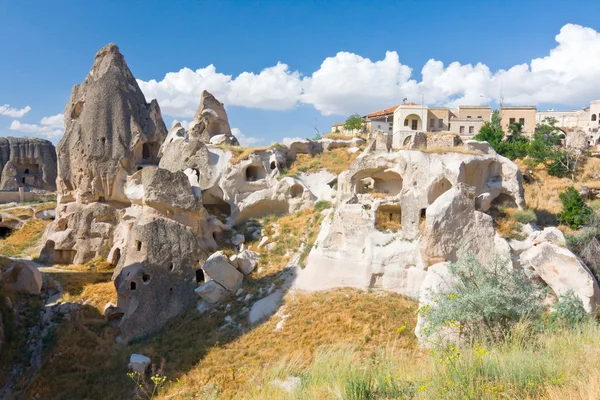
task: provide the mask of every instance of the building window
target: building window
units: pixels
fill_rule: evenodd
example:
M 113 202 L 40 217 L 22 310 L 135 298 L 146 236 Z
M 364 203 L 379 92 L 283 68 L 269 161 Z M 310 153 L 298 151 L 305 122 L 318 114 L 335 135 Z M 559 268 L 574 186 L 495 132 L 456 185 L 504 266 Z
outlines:
M 482 116 L 479 116 L 476 118 L 481 119 L 482 119 Z
M 464 126 L 460 126 L 459 132 L 461 133 L 459 134 L 464 134 Z
M 471 119 L 471 116 L 467 116 L 467 119 Z
M 525 125 L 525 120 L 524 118 L 520 118 L 519 121 L 519 125 L 520 123 L 523 128 Z
M 596 116 L 597 115 L 593 114 L 591 116 L 591 121 L 596 121 Z
M 474 128 L 473 126 L 469 126 L 469 134 L 473 134 L 474 132 Z
M 418 128 L 418 120 L 412 120 L 412 125 L 411 129 L 413 130 L 417 130 Z
M 511 125 L 515 123 L 515 118 L 510 118 L 509 120 L 509 124 L 511 124 Z
M 442 129 L 443 127 L 443 119 L 439 119 L 441 120 L 438 120 L 438 125 L 439 129 Z
M 408 119 L 405 119 L 404 124 L 404 126 L 409 126 L 409 122 Z
M 431 118 L 430 121 L 430 126 L 432 129 L 435 125 L 435 118 Z

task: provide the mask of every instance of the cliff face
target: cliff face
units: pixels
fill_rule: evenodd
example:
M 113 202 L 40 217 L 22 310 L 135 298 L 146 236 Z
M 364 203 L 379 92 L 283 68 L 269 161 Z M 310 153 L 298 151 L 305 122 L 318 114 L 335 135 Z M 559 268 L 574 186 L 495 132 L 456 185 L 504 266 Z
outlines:
M 64 197 L 63 201 L 70 201 L 76 198 L 85 203 L 101 200 L 127 201 L 122 189 L 126 176 L 132 174 L 143 165 L 158 165 L 158 149 L 168 133 L 155 100 L 148 104 L 117 45 L 109 44 L 100 50 L 95 57 L 94 64 L 84 82 L 74 87 L 64 112 L 66 132 L 57 147 L 59 162 L 59 170 L 58 193 Z
M 49 141 L 43 139 L 33 138 L 20 138 L 8 137 L 6 138 L 0 138 L 0 190 L 16 190 L 20 187 L 44 189 L 52 191 L 56 191 L 57 163 L 57 158 L 54 145 Z

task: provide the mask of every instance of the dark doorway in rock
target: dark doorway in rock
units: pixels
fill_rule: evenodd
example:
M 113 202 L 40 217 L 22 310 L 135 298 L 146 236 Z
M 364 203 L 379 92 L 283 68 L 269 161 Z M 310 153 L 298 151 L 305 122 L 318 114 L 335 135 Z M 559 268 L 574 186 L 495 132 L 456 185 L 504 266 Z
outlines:
M 29 174 L 29 169 L 25 169 L 24 172 L 25 174 Z
M 119 248 L 117 248 L 113 254 L 111 265 L 115 266 L 117 265 L 119 261 L 121 256 L 121 252 Z
M 139 252 L 141 249 L 142 245 L 141 241 L 136 241 L 136 248 Z
M 277 166 L 275 161 L 271 161 L 270 165 L 270 169 L 272 170 L 276 169 Z
M 203 283 L 205 282 L 205 278 L 204 271 L 201 269 L 197 269 L 196 272 L 196 281 L 198 284 Z
M 11 228 L 5 227 L 0 227 L 0 239 L 3 239 L 11 235 L 13 231 Z
M 426 218 L 426 209 L 424 208 L 420 210 L 420 219 L 423 220 Z
M 130 281 L 130 290 L 135 291 L 136 289 L 136 283 L 132 281 L 131 283 Z
M 22 176 L 21 181 L 24 185 L 26 182 L 26 181 L 25 177 L 23 177 Z
M 249 165 L 246 169 L 245 171 L 246 181 L 251 182 L 256 181 L 260 179 L 264 179 L 266 176 L 266 172 L 263 166 Z
M 142 149 L 142 157 L 145 161 L 146 160 L 150 158 L 150 149 L 148 144 L 146 143 L 144 143 Z

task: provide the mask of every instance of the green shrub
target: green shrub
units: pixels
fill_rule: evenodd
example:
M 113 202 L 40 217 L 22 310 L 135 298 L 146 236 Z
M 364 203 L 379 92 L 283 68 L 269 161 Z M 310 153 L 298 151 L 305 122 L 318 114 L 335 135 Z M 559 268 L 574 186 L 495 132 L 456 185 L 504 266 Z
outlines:
M 582 301 L 576 296 L 572 290 L 570 290 L 565 294 L 560 296 L 559 300 L 556 304 L 553 311 L 550 315 L 549 320 L 551 326 L 560 327 L 566 326 L 569 327 L 575 327 L 580 325 L 589 318 L 589 317 L 584 308 Z
M 447 290 L 433 294 L 434 305 L 426 311 L 430 332 L 440 331 L 444 327 L 460 327 L 461 335 L 469 341 L 486 339 L 496 340 L 504 337 L 512 326 L 523 320 L 538 320 L 542 310 L 541 301 L 544 295 L 543 290 L 529 280 L 523 269 L 509 269 L 507 260 L 495 256 L 489 265 L 482 265 L 472 253 L 461 253 L 457 262 L 449 265 L 448 269 L 452 279 Z
M 332 203 L 328 201 L 324 200 L 320 200 L 316 202 L 314 206 L 317 211 L 321 211 L 325 209 L 330 208 L 332 207 Z
M 594 215 L 593 210 L 585 204 L 585 202 L 577 190 L 572 187 L 568 187 L 565 191 L 559 194 L 559 197 L 563 205 L 562 211 L 557 214 L 558 221 L 574 229 L 577 229 L 592 222 Z
M 527 209 L 529 210 L 519 211 L 513 214 L 514 219 L 520 223 L 525 224 L 534 223 L 532 222 L 537 222 L 537 217 L 534 211 L 535 210 Z

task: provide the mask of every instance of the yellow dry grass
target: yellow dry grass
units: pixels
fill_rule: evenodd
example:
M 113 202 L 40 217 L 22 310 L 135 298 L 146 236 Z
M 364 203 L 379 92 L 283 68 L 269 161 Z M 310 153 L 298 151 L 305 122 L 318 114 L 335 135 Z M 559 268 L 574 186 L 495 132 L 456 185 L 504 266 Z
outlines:
M 481 155 L 483 154 L 479 151 L 467 148 L 463 146 L 447 147 L 435 146 L 437 147 L 428 147 L 420 149 L 419 150 L 425 153 L 442 154 L 452 153 L 456 153 L 472 155 Z
M 56 202 L 47 202 L 49 203 L 44 203 L 39 205 L 35 207 L 35 213 L 42 211 L 56 208 L 57 204 Z
M 218 390 L 220 399 L 244 398 L 243 393 L 262 383 L 264 371 L 287 359 L 294 359 L 297 364 L 308 366 L 319 348 L 345 344 L 353 345 L 366 355 L 378 348 L 395 341 L 397 348 L 412 352 L 417 342 L 412 332 L 416 322 L 414 311 L 418 305 L 397 294 L 376 292 L 370 293 L 352 289 L 339 290 L 314 294 L 291 293 L 286 296 L 283 306 L 285 314 L 289 316 L 281 330 L 275 332 L 275 327 L 280 320 L 277 316 L 271 317 L 268 321 L 233 340 L 210 346 L 217 338 L 210 335 L 186 334 L 164 340 L 162 349 L 154 345 L 143 349 L 148 353 L 163 354 L 168 350 L 163 346 L 172 341 L 179 344 L 179 350 L 169 358 L 174 361 L 181 358 L 177 354 L 202 343 L 208 344 L 205 355 L 196 362 L 180 377 L 181 383 L 170 388 L 160 398 L 181 398 L 199 396 L 209 387 L 214 386 Z M 167 360 L 167 376 L 169 368 L 171 360 Z M 180 328 L 178 332 L 185 333 Z
M 363 137 L 363 135 L 346 135 L 339 133 L 328 133 L 323 135 L 323 138 L 335 140 L 349 140 L 354 138 L 355 137 Z
M 16 230 L 4 239 L 0 240 L 0 254 L 13 257 L 17 257 L 22 255 L 35 246 L 39 240 L 49 222 L 37 219 L 30 218 L 26 222 L 23 228 L 19 230 Z
M 338 174 L 349 168 L 359 155 L 359 153 L 350 154 L 345 148 L 339 148 L 328 151 L 324 151 L 313 156 L 306 154 L 297 154 L 296 159 L 288 169 L 285 175 L 293 176 L 301 172 L 310 173 L 317 172 L 324 168 L 334 174 Z
M 116 292 L 114 284 L 111 280 L 112 273 L 114 268 L 105 260 L 99 258 L 82 265 L 55 266 L 53 270 L 45 272 L 60 283 L 63 289 L 63 294 L 59 302 L 69 302 L 84 303 L 95 308 L 102 314 L 104 306 L 108 302 L 116 302 Z
M 401 214 L 399 206 L 389 205 L 382 205 L 376 210 L 375 217 L 375 227 L 379 230 L 385 232 L 396 232 L 400 230 L 402 226 L 401 221 Z
M 17 207 L 9 209 L 2 211 L 13 216 L 17 217 L 21 219 L 27 219 L 32 217 L 33 216 L 33 212 L 30 208 L 26 207 Z
M 550 176 L 547 172 L 544 166 L 537 167 L 531 172 L 536 182 L 528 183 L 524 183 L 525 199 L 527 206 L 535 211 L 538 219 L 538 223 L 542 226 L 557 225 L 557 221 L 555 215 L 562 210 L 562 203 L 558 195 L 570 186 L 572 186 L 579 191 L 583 185 L 592 188 L 600 188 L 600 180 L 596 177 L 600 176 L 600 159 L 594 158 L 589 158 L 578 173 L 576 181 L 566 178 L 561 178 Z M 522 161 L 517 160 L 516 163 L 523 172 L 528 171 Z

